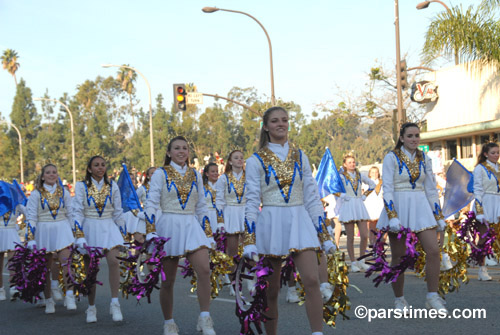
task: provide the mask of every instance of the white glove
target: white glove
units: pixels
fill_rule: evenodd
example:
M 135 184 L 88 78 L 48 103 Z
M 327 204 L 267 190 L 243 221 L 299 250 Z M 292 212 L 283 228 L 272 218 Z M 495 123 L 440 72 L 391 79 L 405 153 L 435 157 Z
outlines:
M 362 200 L 365 201 L 367 197 L 366 195 L 362 195 Z
M 485 219 L 484 214 L 478 214 L 480 215 L 476 215 L 476 219 L 481 222 L 483 222 Z
M 30 250 L 33 250 L 36 246 L 36 241 L 34 240 L 30 240 L 32 241 L 28 241 L 27 246 Z
M 446 225 L 445 221 L 442 219 L 441 219 L 437 221 L 438 226 L 437 231 L 440 232 L 445 231 Z
M 393 232 L 399 232 L 401 226 L 399 218 L 391 218 L 389 222 L 389 230 Z
M 342 199 L 344 201 L 349 201 L 351 197 L 347 196 L 347 194 L 345 193 L 341 193 L 340 199 Z
M 213 249 L 215 249 L 216 245 L 215 241 L 213 237 L 208 237 L 209 243 L 210 243 L 210 247 Z
M 152 239 L 153 238 L 159 237 L 156 232 L 150 232 L 152 233 L 148 233 L 146 236 L 146 241 L 148 241 Z
M 221 233 L 219 232 L 221 232 L 224 227 L 225 229 L 225 223 L 223 222 L 218 222 L 217 225 L 217 232 Z
M 323 243 L 322 248 L 326 253 L 330 253 L 333 254 L 336 250 L 337 249 L 335 245 L 332 241 L 328 240 L 327 240 Z
M 78 250 L 81 254 L 85 254 L 86 253 L 86 249 L 84 247 L 87 243 L 86 239 L 84 237 L 80 237 L 79 239 L 78 237 L 74 243 L 74 244 L 78 249 Z
M 140 211 L 139 213 L 138 211 L 137 218 L 138 218 L 142 220 L 145 220 L 145 215 L 144 211 Z
M 249 244 L 251 245 L 244 246 L 243 252 L 243 256 L 248 259 L 252 260 L 257 260 L 258 262 L 258 252 L 255 244 Z

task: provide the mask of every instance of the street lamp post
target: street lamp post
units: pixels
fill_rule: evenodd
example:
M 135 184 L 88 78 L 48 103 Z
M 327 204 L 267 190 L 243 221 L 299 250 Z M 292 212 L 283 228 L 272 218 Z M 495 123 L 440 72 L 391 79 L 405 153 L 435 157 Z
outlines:
M 43 98 L 33 98 L 33 100 L 38 101 L 51 101 L 57 103 L 58 103 L 63 106 L 69 115 L 70 117 L 71 142 L 72 150 L 72 165 L 73 183 L 73 187 L 75 187 L 76 183 L 76 165 L 75 152 L 74 131 L 74 122 L 72 114 L 68 106 L 60 101 L 55 99 Z
M 19 146 L 20 156 L 20 173 L 21 183 L 24 184 L 24 177 L 23 160 L 22 141 L 22 137 L 20 132 L 18 128 L 13 124 L 7 121 L 1 120 L 0 121 L 1 123 L 5 123 L 9 125 L 14 128 L 18 135 Z
M 400 42 L 399 19 L 399 7 L 398 0 L 395 0 L 395 20 L 396 42 L 396 65 L 397 93 L 397 104 L 398 124 L 398 128 L 406 121 L 406 117 L 405 113 L 403 109 L 403 102 L 402 85 L 401 74 L 402 70 L 400 54 Z
M 447 5 L 443 2 L 439 0 L 430 0 L 428 1 L 424 1 L 418 4 L 417 4 L 416 8 L 419 10 L 425 9 L 429 7 L 430 3 L 435 2 L 441 4 L 445 8 L 449 15 L 450 14 L 451 16 L 451 11 Z M 459 61 L 457 49 L 455 49 L 454 52 L 455 61 L 455 65 L 459 65 Z
M 148 90 L 149 108 L 149 112 L 150 134 L 150 163 L 152 167 L 155 166 L 154 161 L 154 154 L 153 131 L 153 125 L 152 108 L 151 89 L 148 81 L 144 75 L 139 71 L 137 69 L 130 66 L 124 65 L 103 64 L 102 67 L 106 68 L 113 67 L 124 68 L 132 70 L 136 72 L 143 78 L 146 83 Z
M 215 7 L 205 7 L 201 10 L 205 13 L 212 13 L 218 11 L 223 11 L 242 14 L 247 16 L 251 18 L 256 22 L 259 24 L 259 25 L 263 30 L 267 38 L 269 47 L 270 63 L 271 86 L 271 102 L 273 106 L 276 105 L 275 93 L 274 84 L 274 76 L 273 65 L 272 48 L 271 41 L 268 33 L 264 27 L 256 18 L 249 14 L 241 11 L 231 10 L 227 9 L 223 9 Z

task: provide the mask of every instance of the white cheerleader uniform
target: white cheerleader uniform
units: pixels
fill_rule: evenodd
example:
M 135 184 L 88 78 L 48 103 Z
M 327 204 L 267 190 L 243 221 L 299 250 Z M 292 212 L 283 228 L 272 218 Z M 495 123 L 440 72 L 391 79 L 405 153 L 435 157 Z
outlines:
M 375 180 L 371 179 L 376 185 L 372 192 L 367 195 L 364 203 L 367 210 L 369 216 L 369 220 L 378 220 L 382 211 L 384 207 L 383 199 L 382 184 L 382 179 Z
M 500 188 L 498 180 L 499 178 L 499 167 L 497 163 L 493 163 L 488 160 L 484 163 L 478 164 L 473 171 L 475 205 L 472 207 L 477 216 L 482 214 L 488 223 L 498 223 L 500 215 Z
M 245 173 L 243 170 L 237 174 L 233 171 L 228 174 L 223 174 L 218 180 L 216 184 L 217 195 L 216 202 L 218 210 L 222 211 L 223 220 L 224 224 L 224 228 L 227 234 L 239 234 L 244 233 L 245 229 L 244 223 L 245 219 L 245 207 L 246 203 L 245 192 L 246 188 Z
M 99 247 L 108 250 L 124 245 L 124 240 L 120 231 L 120 226 L 125 232 L 125 221 L 123 213 L 119 188 L 115 182 L 111 181 L 110 185 L 104 183 L 104 178 L 99 182 L 92 178 L 90 187 L 83 181 L 77 183 L 75 189 L 75 197 L 73 200 L 73 205 L 75 225 L 76 231 L 81 230 L 85 236 L 88 246 L 93 247 Z
M 383 211 L 377 224 L 378 229 L 389 227 L 389 221 L 393 218 L 399 218 L 400 223 L 404 228 L 409 228 L 416 233 L 429 229 L 438 228 L 437 221 L 443 219 L 440 204 L 432 167 L 431 159 L 423 152 L 419 151 L 422 156 L 418 157 L 416 152 L 411 154 L 403 147 L 387 154 L 384 159 L 382 176 L 383 180 L 383 194 L 385 211 Z
M 173 162 L 168 166 L 157 169 L 151 179 L 149 192 L 145 207 L 146 220 L 150 223 L 154 223 L 157 235 L 171 239 L 163 246 L 167 256 L 174 257 L 183 256 L 203 248 L 211 248 L 211 242 L 209 238 L 212 234 L 208 217 L 208 209 L 203 194 L 203 183 L 200 174 L 186 165 L 182 167 Z M 156 220 L 156 212 L 161 207 L 162 215 Z
M 139 211 L 129 211 L 124 214 L 126 225 L 126 230 L 128 234 L 132 234 L 137 233 L 146 234 L 145 221 L 138 216 Z M 149 185 L 147 186 L 141 185 L 136 191 L 137 195 L 142 206 L 144 206 L 147 196 Z
M 2 217 L 0 225 L 0 253 L 7 252 L 15 250 L 16 244 L 22 244 L 18 233 L 19 227 L 16 220 L 18 215 L 22 214 L 24 211 L 24 206 L 18 204 L 16 210 L 5 213 Z
M 247 186 L 246 199 L 246 214 L 247 233 L 245 239 L 245 246 L 254 242 L 246 240 L 255 237 L 256 247 L 259 254 L 271 257 L 285 257 L 291 253 L 307 250 L 320 250 L 320 245 L 316 227 L 324 217 L 324 210 L 319 195 L 317 183 L 313 177 L 307 156 L 300 150 L 286 143 L 282 145 L 269 142 L 267 147 L 257 152 L 246 161 L 246 182 Z M 258 210 L 262 201 L 262 211 Z
M 340 174 L 342 182 L 347 193 L 342 193 L 340 197 L 342 203 L 339 210 L 339 221 L 344 224 L 358 222 L 356 221 L 368 220 L 369 216 L 368 212 L 363 201 L 362 187 L 363 183 L 369 186 L 368 192 L 371 192 L 376 186 L 374 182 L 364 175 L 361 175 L 357 168 L 353 173 L 343 170 Z
M 215 223 L 219 222 L 218 219 L 220 220 L 219 216 L 219 212 L 216 206 L 216 194 L 217 196 L 216 184 L 209 181 L 207 181 L 207 183 L 203 185 L 204 191 L 204 195 L 206 203 L 208 210 L 208 217 L 210 221 L 211 224 L 215 224 Z
M 28 199 L 26 207 L 26 214 L 28 226 L 27 229 L 31 226 L 38 249 L 45 248 L 47 252 L 57 252 L 71 246 L 75 240 L 72 229 L 70 212 L 69 207 L 71 204 L 71 195 L 62 186 L 57 183 L 51 186 L 44 183 L 42 188 L 33 191 Z

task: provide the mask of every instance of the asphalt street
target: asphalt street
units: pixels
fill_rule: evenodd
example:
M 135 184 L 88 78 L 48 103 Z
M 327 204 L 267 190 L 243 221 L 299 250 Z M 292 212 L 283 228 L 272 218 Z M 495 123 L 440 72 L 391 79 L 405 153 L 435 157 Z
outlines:
M 447 307 L 451 313 L 454 309 L 465 317 L 459 318 L 433 319 L 420 317 L 401 319 L 383 317 L 389 308 L 393 308 L 394 299 L 390 285 L 382 284 L 376 289 L 370 278 L 365 278 L 363 273 L 349 274 L 350 282 L 360 290 L 350 287 L 348 293 L 352 304 L 349 313 L 350 320 L 337 319 L 336 330 L 325 326 L 324 334 L 420 334 L 496 334 L 500 328 L 500 266 L 488 268 L 493 281 L 481 282 L 477 280 L 477 267 L 469 269 L 470 283 L 462 285 L 458 293 L 453 292 L 446 296 Z M 155 292 L 150 305 L 144 298 L 138 303 L 134 297 L 124 298 L 120 297 L 124 321 L 116 323 L 112 321 L 109 311 L 110 294 L 107 279 L 107 267 L 104 260 L 98 278 L 104 285 L 97 290 L 97 323 L 87 325 L 85 311 L 88 305 L 85 298 L 78 302 L 76 311 L 67 311 L 61 302 L 57 302 L 55 314 L 48 315 L 44 313 L 44 309 L 19 301 L 0 301 L 0 334 L 71 334 L 75 335 L 152 334 L 162 334 L 163 319 L 158 300 L 158 291 Z M 184 278 L 179 274 L 175 287 L 174 318 L 180 329 L 180 334 L 199 334 L 196 330 L 196 323 L 199 313 L 196 295 L 190 292 L 189 280 Z M 212 302 L 210 310 L 217 334 L 239 334 L 239 325 L 235 313 L 234 299 L 228 295 L 228 290 L 224 289 L 219 297 Z M 285 302 L 286 288 L 280 294 L 280 309 L 279 334 L 299 335 L 310 334 L 309 328 L 304 306 Z M 409 272 L 406 277 L 405 296 L 412 309 L 425 308 L 426 285 L 424 280 Z M 472 317 L 473 309 L 483 309 L 487 318 Z M 362 318 L 355 315 L 356 307 L 359 313 L 366 311 L 374 317 L 369 321 L 367 317 Z M 8 281 L 7 270 L 3 269 L 4 282 Z M 343 236 L 341 245 L 346 242 Z

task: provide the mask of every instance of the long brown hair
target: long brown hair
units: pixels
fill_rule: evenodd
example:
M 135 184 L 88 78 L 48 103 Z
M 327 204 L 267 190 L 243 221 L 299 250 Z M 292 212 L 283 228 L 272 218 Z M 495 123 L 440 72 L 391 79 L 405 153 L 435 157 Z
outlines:
M 487 159 L 485 156 L 485 154 L 489 153 L 489 152 L 492 148 L 499 147 L 498 143 L 494 142 L 489 142 L 491 143 L 484 144 L 481 149 L 480 156 L 479 154 L 476 166 L 477 165 L 485 163 Z
M 188 145 L 188 152 L 189 150 L 189 144 L 185 137 L 181 136 L 176 136 L 170 140 L 167 146 L 166 154 L 165 155 L 164 166 L 166 166 L 170 165 L 171 159 L 171 157 L 167 153 L 171 151 L 172 143 L 178 140 L 181 140 L 187 143 Z M 188 163 L 189 161 L 189 154 L 185 162 Z
M 150 181 L 150 178 L 149 173 L 152 169 L 156 169 L 156 167 L 149 167 L 146 171 L 144 180 L 143 184 L 146 188 L 147 187 Z
M 106 165 L 107 163 L 105 159 L 105 158 L 99 155 L 94 155 L 96 156 L 93 156 L 89 159 L 86 170 L 85 181 L 86 184 L 89 188 L 92 184 L 92 180 L 91 179 L 92 175 L 90 171 L 89 170 L 93 161 L 94 160 L 98 158 L 99 158 L 105 161 Z M 106 185 L 110 185 L 110 183 L 107 174 L 107 168 L 106 171 L 104 174 L 104 182 Z
M 268 124 L 269 119 L 272 113 L 276 111 L 282 111 L 286 113 L 288 116 L 288 112 L 282 107 L 276 106 L 268 109 L 264 112 L 263 117 L 263 122 L 260 134 L 259 143 L 259 149 L 262 149 L 266 147 L 270 140 L 268 132 L 264 130 L 264 126 L 267 126 Z
M 226 162 L 224 173 L 226 173 L 226 174 L 232 171 L 232 165 L 230 163 L 231 158 L 234 153 L 239 152 L 243 154 L 244 153 L 240 150 L 236 149 L 237 150 L 234 150 L 230 153 Z
M 414 127 L 420 130 L 420 127 L 415 123 L 409 122 L 405 122 L 407 123 L 402 124 L 400 130 L 398 140 L 394 149 L 395 150 L 399 150 L 403 146 L 403 142 L 401 141 L 401 137 L 403 137 L 406 132 L 407 129 L 411 127 Z M 421 150 L 417 149 L 416 152 L 416 157 L 423 159 L 423 155 Z
M 217 164 L 213 162 L 209 163 L 204 167 L 204 168 L 202 177 L 204 186 L 205 185 L 207 185 L 209 180 L 208 175 L 208 174 L 210 167 L 214 166 L 218 168 Z
M 42 167 L 40 175 L 37 177 L 36 182 L 35 188 L 38 190 L 42 189 L 44 181 L 42 179 L 45 172 L 46 168 L 50 167 L 54 167 L 56 170 L 57 172 L 57 166 L 51 163 L 48 163 Z M 58 181 L 55 182 L 58 183 Z

